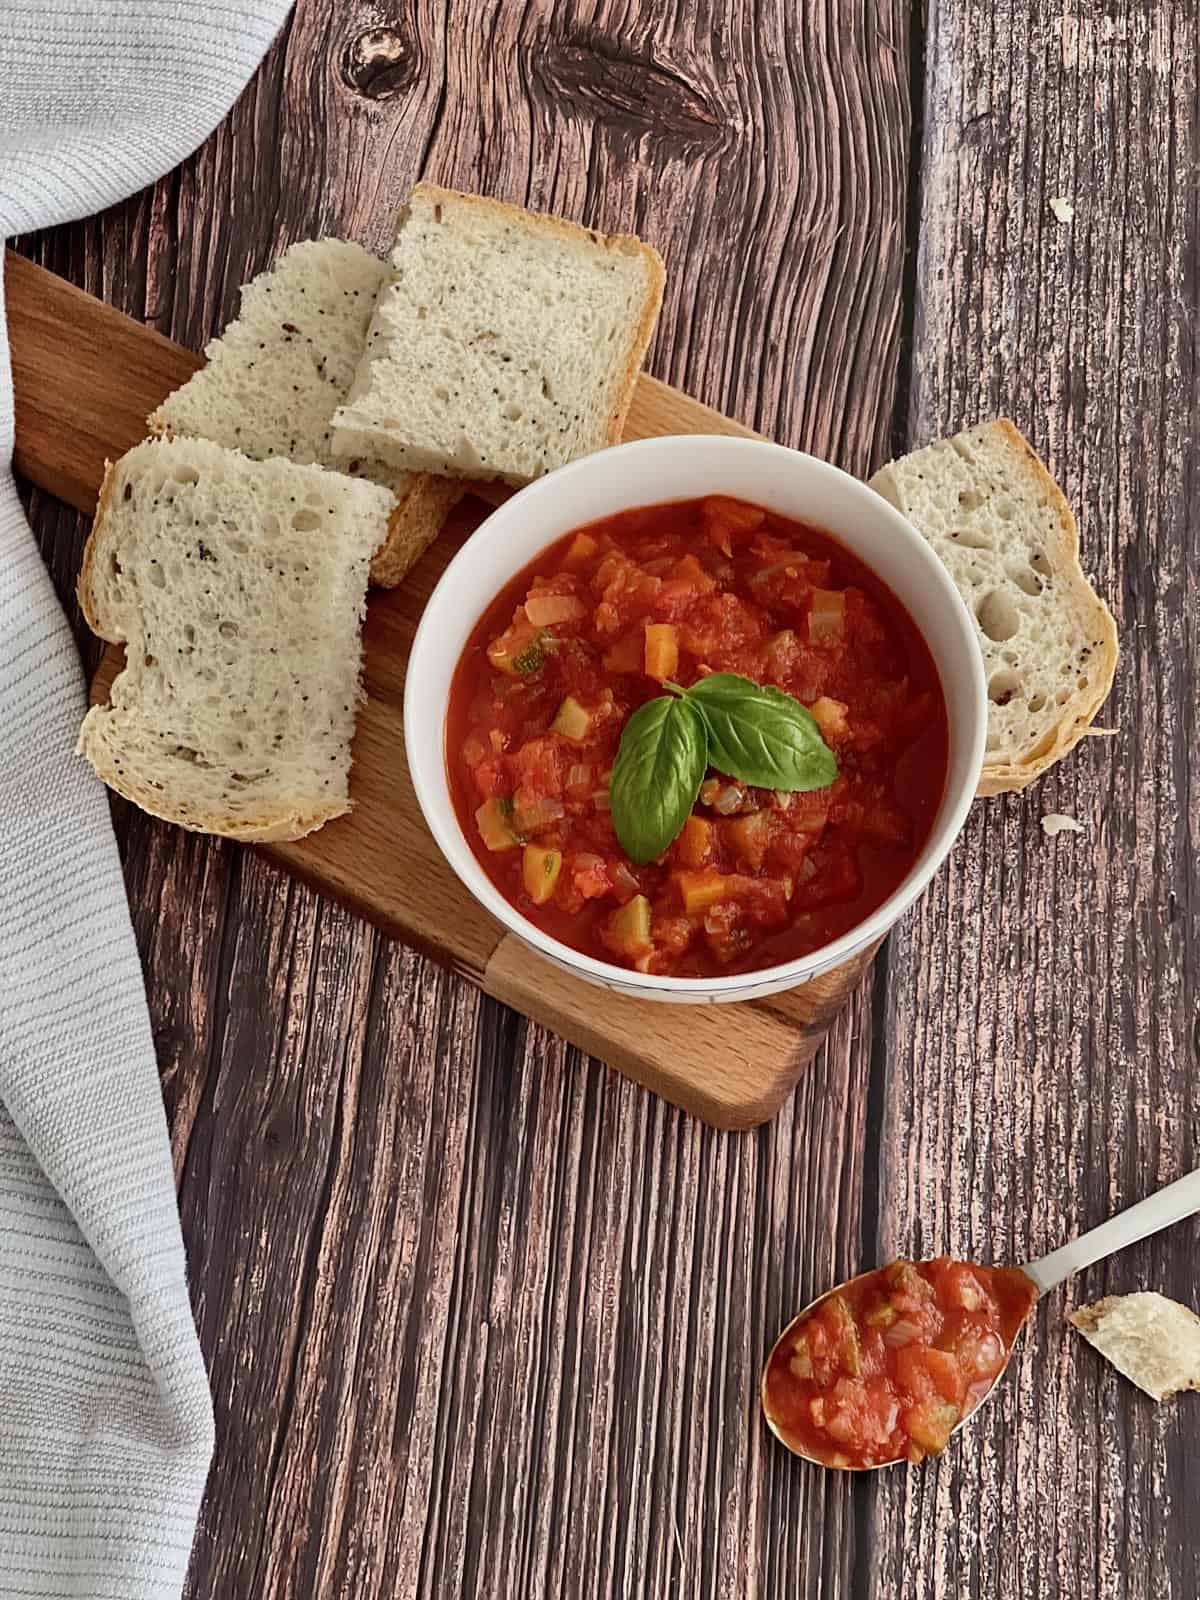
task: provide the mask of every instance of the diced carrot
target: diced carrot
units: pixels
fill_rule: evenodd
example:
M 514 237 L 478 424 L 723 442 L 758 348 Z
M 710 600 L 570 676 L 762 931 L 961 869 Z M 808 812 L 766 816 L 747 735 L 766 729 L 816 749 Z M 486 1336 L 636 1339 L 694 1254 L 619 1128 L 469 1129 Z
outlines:
M 684 871 L 673 873 L 672 877 L 678 888 L 686 911 L 690 915 L 697 915 L 730 894 L 730 879 L 711 867 L 696 872 Z
M 645 629 L 644 664 L 646 674 L 661 682 L 674 676 L 678 668 L 679 656 L 678 636 L 675 626 L 669 623 L 646 623 Z
M 731 542 L 733 537 L 756 531 L 765 522 L 765 512 L 760 508 L 732 498 L 723 496 L 710 496 L 703 503 L 701 515 L 706 534 L 716 547 L 728 556 L 732 554 Z
M 574 537 L 564 559 L 564 565 L 573 570 L 582 566 L 598 552 L 599 546 L 595 538 L 584 532 L 579 532 Z
M 737 817 L 723 825 L 724 835 L 742 860 L 755 869 L 762 867 L 770 837 L 770 812 L 764 810 Z
M 685 823 L 676 843 L 677 858 L 685 867 L 698 868 L 705 866 L 710 861 L 714 838 L 713 824 L 697 815 L 690 815 Z

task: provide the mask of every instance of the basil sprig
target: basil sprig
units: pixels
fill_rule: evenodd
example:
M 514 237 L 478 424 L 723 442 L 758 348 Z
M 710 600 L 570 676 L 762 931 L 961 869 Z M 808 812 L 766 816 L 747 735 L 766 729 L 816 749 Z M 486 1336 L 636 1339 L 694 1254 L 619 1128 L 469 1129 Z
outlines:
M 708 730 L 708 761 L 715 769 L 750 785 L 787 791 L 807 791 L 830 786 L 837 777 L 837 763 L 810 711 L 794 697 L 774 687 L 760 685 L 737 673 L 716 673 L 698 680 L 685 694 L 701 710 Z
M 680 832 L 696 800 L 707 766 L 707 729 L 702 714 L 688 698 L 660 697 L 645 703 L 626 723 L 610 779 L 610 809 L 619 841 L 633 862 L 644 863 L 656 858 Z
M 737 674 L 720 672 L 701 679 L 687 689 L 668 683 L 672 694 L 649 701 L 630 717 L 623 731 L 610 782 L 610 805 L 615 831 L 624 850 L 635 863 L 643 864 L 660 856 L 682 828 L 694 804 L 709 765 L 742 783 L 785 791 L 804 791 L 828 787 L 837 777 L 837 764 L 810 711 L 792 696 Z

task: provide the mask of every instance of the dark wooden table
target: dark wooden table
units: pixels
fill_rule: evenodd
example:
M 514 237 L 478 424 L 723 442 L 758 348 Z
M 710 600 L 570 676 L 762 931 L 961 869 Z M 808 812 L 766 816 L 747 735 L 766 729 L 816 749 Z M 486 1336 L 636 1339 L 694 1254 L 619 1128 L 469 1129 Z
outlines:
M 556 5 L 550 0 L 306 0 L 224 126 L 179 171 L 106 216 L 21 243 L 33 257 L 197 349 L 235 308 L 238 285 L 293 239 L 336 232 L 382 247 L 407 187 L 421 174 L 646 235 L 663 250 L 671 276 L 650 370 L 774 436 L 864 473 L 891 451 L 1007 410 L 1040 446 L 1080 510 L 1086 559 L 1119 616 L 1125 648 L 1106 739 L 1093 739 L 1029 795 L 980 803 L 958 848 L 776 1123 L 754 1135 L 718 1136 L 585 1059 L 240 850 L 117 812 L 160 1056 L 199 1326 L 215 1389 L 219 1439 L 189 1591 L 198 1597 L 855 1597 L 1180 1597 L 1200 1593 L 1196 1398 L 1156 1408 L 1099 1361 L 1063 1323 L 1074 1300 L 1147 1285 L 1196 1303 L 1198 1226 L 1188 1223 L 1096 1270 L 1044 1308 L 1003 1392 L 940 1462 L 856 1481 L 802 1467 L 769 1441 L 756 1410 L 759 1364 L 787 1313 L 837 1276 L 900 1251 L 1021 1260 L 1195 1166 L 1200 795 L 1196 780 L 1199 127 L 1195 0 L 929 0 L 925 18 L 902 0 L 682 0 Z M 31 515 L 68 604 L 85 528 L 36 493 Z M 1087 833 L 1047 840 L 1037 823 L 1048 810 L 1077 816 Z

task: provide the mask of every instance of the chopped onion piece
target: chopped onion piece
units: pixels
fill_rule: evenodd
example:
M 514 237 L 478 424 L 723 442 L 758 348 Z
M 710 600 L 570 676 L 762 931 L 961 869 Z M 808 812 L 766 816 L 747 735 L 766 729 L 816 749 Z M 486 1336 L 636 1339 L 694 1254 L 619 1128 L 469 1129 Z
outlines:
M 735 813 L 743 804 L 746 798 L 746 791 L 738 785 L 722 785 L 710 803 L 719 814 L 727 816 Z
M 895 1348 L 924 1338 L 924 1329 L 918 1324 L 902 1317 L 885 1328 L 882 1335 L 883 1341 L 889 1348 Z
M 627 865 L 619 860 L 611 869 L 611 875 L 617 888 L 635 895 L 641 893 L 641 885 Z
M 561 819 L 566 814 L 562 802 L 551 797 L 540 797 L 514 811 L 514 823 L 520 833 L 533 833 Z
M 535 594 L 526 599 L 525 606 L 526 614 L 532 624 L 541 627 L 578 619 L 585 615 L 586 609 L 582 601 L 572 596 Z

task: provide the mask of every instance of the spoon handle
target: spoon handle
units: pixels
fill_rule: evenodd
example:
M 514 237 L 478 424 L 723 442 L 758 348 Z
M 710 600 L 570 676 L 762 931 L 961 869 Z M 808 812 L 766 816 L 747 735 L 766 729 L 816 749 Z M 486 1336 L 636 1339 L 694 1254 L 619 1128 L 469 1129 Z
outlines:
M 1200 1169 L 1197 1169 L 1045 1256 L 1026 1265 L 1023 1269 L 1043 1293 L 1053 1289 L 1074 1273 L 1150 1235 L 1200 1211 Z

